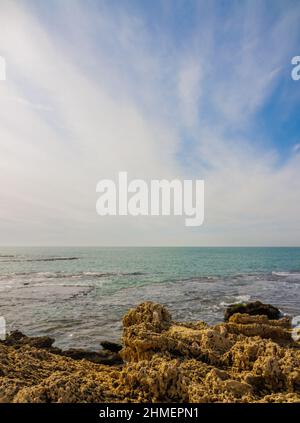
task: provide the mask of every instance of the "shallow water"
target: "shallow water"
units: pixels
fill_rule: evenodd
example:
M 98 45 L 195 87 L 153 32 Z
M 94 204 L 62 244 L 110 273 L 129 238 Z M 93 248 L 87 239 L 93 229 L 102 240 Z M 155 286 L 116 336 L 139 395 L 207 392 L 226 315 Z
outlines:
M 145 300 L 157 301 L 168 306 L 176 320 L 204 320 L 210 323 L 216 323 L 222 320 L 225 306 L 231 303 L 257 299 L 277 305 L 283 312 L 295 316 L 300 315 L 300 248 L 0 248 L 0 315 L 4 316 L 9 330 L 18 329 L 29 335 L 48 335 L 56 338 L 56 345 L 65 348 L 70 347 L 99 348 L 99 342 L 105 339 L 118 340 L 121 332 L 121 317 L 127 309 Z

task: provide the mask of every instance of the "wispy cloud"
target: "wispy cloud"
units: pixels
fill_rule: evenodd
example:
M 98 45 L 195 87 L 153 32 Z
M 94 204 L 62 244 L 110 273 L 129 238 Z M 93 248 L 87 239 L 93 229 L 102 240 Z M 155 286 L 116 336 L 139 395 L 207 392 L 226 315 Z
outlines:
M 229 16 L 220 12 L 218 3 L 196 2 L 198 24 L 182 35 L 181 43 L 159 20 L 156 29 L 150 26 L 146 18 L 152 11 L 135 7 L 133 3 L 124 3 L 127 7 L 112 7 L 109 2 L 53 2 L 51 10 L 46 6 L 34 7 L 31 2 L 2 1 L 1 5 L 0 26 L 0 52 L 7 60 L 7 82 L 0 82 L 0 155 L 1 201 L 0 222 L 1 244 L 131 244 L 214 245 L 299 244 L 300 222 L 299 155 L 294 154 L 278 167 L 277 147 L 250 129 L 257 116 L 276 90 L 289 54 L 297 46 L 299 8 L 291 7 L 278 11 L 270 21 L 265 16 L 265 4 L 249 2 L 233 7 Z M 132 178 L 170 178 L 191 176 L 206 180 L 206 221 L 203 227 L 193 230 L 179 226 L 174 218 L 99 218 L 95 211 L 95 186 L 100 178 L 114 177 L 119 170 L 127 170 Z M 165 7 L 166 21 L 170 16 L 180 20 L 173 7 Z

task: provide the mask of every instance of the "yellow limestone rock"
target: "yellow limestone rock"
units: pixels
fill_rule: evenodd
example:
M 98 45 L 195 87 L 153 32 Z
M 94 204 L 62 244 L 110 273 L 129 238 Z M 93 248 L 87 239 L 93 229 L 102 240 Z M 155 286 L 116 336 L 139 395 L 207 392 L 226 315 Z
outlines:
M 266 316 L 232 315 L 228 322 L 210 327 L 203 322 L 174 322 L 165 306 L 148 301 L 129 311 L 123 318 L 123 347 L 120 353 L 124 361 L 122 365 L 106 365 L 93 363 L 85 359 L 77 360 L 50 352 L 45 349 L 30 344 L 10 345 L 0 342 L 0 402 L 300 402 L 300 345 L 290 339 L 290 324 L 288 319 L 268 320 Z

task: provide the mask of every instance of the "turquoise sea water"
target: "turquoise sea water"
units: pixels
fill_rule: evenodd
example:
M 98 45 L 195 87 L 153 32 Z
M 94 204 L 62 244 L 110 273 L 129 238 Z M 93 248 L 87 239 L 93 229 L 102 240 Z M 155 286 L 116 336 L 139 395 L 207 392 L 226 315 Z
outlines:
M 0 248 L 0 315 L 4 316 L 9 330 L 19 329 L 30 335 L 50 335 L 56 339 L 56 345 L 64 348 L 68 347 L 99 348 L 99 342 L 104 339 L 118 340 L 121 332 L 121 317 L 127 309 L 147 300 L 160 302 L 168 306 L 176 320 L 204 320 L 210 323 L 215 323 L 222 320 L 224 309 L 230 303 L 257 299 L 274 304 L 284 312 L 295 316 L 300 314 L 300 248 L 115 248 L 39 248 Z

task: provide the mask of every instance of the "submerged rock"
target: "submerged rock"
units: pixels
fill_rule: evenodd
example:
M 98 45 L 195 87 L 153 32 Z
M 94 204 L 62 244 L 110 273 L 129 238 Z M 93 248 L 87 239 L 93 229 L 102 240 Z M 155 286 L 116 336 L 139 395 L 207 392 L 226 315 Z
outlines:
M 235 314 L 230 317 L 228 322 L 209 327 L 205 322 L 175 322 L 168 311 L 163 305 L 147 302 L 127 312 L 123 319 L 123 347 L 119 354 L 109 351 L 91 352 L 75 349 L 64 351 L 38 347 L 24 341 L 24 336 L 16 332 L 9 342 L 0 342 L 0 402 L 203 402 L 300 402 L 300 345 L 290 338 L 290 323 L 289 318 L 269 319 L 264 315 Z M 109 366 L 101 364 L 102 357 L 116 354 L 124 360 L 123 364 Z
M 228 321 L 230 317 L 236 313 L 254 315 L 264 315 L 271 319 L 276 320 L 274 319 L 279 319 L 282 315 L 279 309 L 269 304 L 265 304 L 259 301 L 247 303 L 242 303 L 229 305 L 225 311 L 224 316 L 224 321 Z

